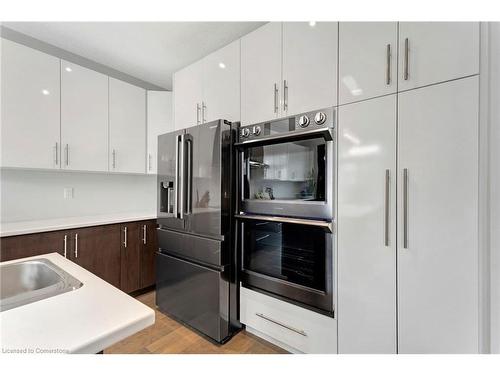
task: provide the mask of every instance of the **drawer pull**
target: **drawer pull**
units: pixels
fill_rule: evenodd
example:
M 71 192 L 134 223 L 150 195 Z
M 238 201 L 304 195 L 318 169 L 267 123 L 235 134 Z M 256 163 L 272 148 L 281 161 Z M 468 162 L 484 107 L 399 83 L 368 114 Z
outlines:
M 268 317 L 261 313 L 255 313 L 256 315 L 257 316 L 263 319 L 280 326 L 296 333 L 301 335 L 305 337 L 307 337 L 307 335 L 305 331 L 292 327 Z

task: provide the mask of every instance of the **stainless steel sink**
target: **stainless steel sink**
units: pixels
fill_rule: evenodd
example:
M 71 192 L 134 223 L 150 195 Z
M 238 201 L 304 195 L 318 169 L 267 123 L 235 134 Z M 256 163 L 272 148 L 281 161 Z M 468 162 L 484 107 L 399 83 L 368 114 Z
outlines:
M 80 288 L 83 284 L 78 280 L 47 259 L 41 257 L 40 259 L 24 261 L 9 264 L 0 266 L 0 311 L 4 311 L 31 303 Z

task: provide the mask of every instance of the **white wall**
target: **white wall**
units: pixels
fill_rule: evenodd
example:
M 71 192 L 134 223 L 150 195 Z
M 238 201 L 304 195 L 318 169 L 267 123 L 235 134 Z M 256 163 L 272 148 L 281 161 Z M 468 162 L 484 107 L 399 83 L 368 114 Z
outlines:
M 156 213 L 156 175 L 127 175 L 49 171 L 17 170 L 7 170 L 3 169 L 0 177 L 1 189 L 1 222 L 8 222 L 36 220 L 121 213 Z M 64 199 L 63 192 L 65 187 L 74 187 L 74 199 Z
M 491 290 L 491 352 L 500 354 L 500 22 L 490 23 L 489 43 L 490 47 L 490 96 L 489 100 L 490 106 L 490 142 L 489 146 L 490 154 L 490 232 Z

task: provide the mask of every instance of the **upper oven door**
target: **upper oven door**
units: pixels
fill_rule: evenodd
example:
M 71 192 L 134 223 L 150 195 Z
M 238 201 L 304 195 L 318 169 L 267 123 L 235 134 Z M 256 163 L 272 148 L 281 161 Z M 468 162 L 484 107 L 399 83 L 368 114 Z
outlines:
M 292 138 L 287 135 L 282 138 L 274 138 L 272 142 L 256 143 L 250 143 L 240 148 L 241 166 L 241 194 L 240 211 L 245 213 L 331 220 L 333 216 L 333 196 L 335 179 L 334 170 L 334 142 L 325 137 L 323 133 L 309 133 L 303 132 Z

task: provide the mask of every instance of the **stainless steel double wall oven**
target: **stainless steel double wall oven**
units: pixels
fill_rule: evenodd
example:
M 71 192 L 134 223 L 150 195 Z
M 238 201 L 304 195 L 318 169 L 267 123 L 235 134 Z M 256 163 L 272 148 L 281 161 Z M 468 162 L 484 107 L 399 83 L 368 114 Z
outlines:
M 335 187 L 335 121 L 336 113 L 334 107 L 320 110 L 240 128 L 237 144 L 239 169 L 238 186 L 238 205 L 236 217 L 238 222 L 238 245 L 241 250 L 240 272 L 243 286 L 259 290 L 328 315 L 334 315 L 333 283 L 334 277 L 333 236 Z

